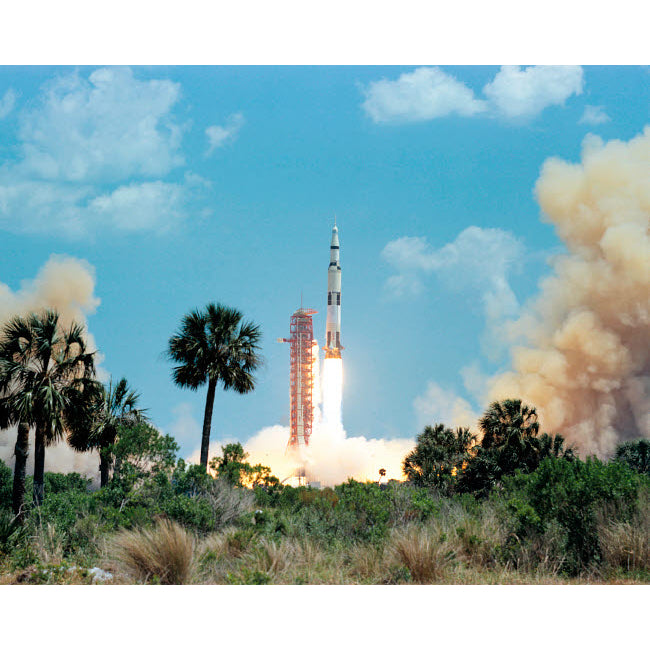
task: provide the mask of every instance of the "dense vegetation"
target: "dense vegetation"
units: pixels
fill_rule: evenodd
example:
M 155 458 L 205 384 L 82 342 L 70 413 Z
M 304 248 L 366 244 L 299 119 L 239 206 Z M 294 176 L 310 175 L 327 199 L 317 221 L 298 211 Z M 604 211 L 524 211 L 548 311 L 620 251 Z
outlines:
M 78 583 L 107 582 L 265 584 L 339 583 L 343 584 L 643 582 L 650 580 L 650 488 L 649 441 L 643 440 L 621 444 L 612 460 L 580 459 L 561 437 L 540 432 L 535 408 L 513 399 L 492 403 L 480 421 L 478 437 L 466 429 L 451 430 L 442 423 L 426 427 L 403 462 L 405 482 L 363 483 L 351 480 L 329 489 L 283 486 L 265 465 L 251 465 L 241 444 L 228 444 L 207 463 L 189 465 L 177 457 L 178 446 L 149 423 L 126 379 L 104 387 L 93 378 L 92 358 L 81 344 L 79 328 L 62 329 L 54 312 L 11 321 L 0 345 L 0 427 L 19 426 L 14 473 L 0 461 L 0 583 Z M 185 376 L 182 363 L 173 370 L 180 386 L 216 382 L 246 393 L 252 386 L 252 372 L 259 360 L 246 357 L 255 352 L 259 331 L 251 324 L 240 324 L 241 314 L 229 312 L 231 325 L 220 330 L 215 306 L 212 326 L 203 312 L 204 320 L 191 332 L 192 319 L 183 321 L 184 343 L 176 341 L 177 361 L 190 350 L 214 359 L 195 375 Z M 75 449 L 98 449 L 101 460 L 101 488 L 78 474 L 38 473 L 25 477 L 26 435 L 32 427 L 40 432 L 42 449 L 64 436 Z M 207 424 L 213 406 L 206 404 Z

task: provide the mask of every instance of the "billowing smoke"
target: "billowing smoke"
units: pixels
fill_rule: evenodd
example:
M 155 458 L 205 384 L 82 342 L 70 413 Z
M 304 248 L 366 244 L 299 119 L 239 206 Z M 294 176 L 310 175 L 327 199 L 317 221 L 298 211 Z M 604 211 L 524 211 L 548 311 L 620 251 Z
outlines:
M 52 255 L 33 280 L 23 282 L 21 288 L 14 292 L 6 285 L 0 282 L 0 326 L 14 315 L 23 315 L 46 308 L 53 308 L 59 311 L 63 322 L 67 324 L 73 320 L 85 324 L 87 315 L 93 313 L 100 301 L 94 294 L 95 283 L 94 270 L 87 262 L 71 257 Z M 76 453 L 62 441 L 46 450 L 45 471 L 78 472 L 93 478 L 97 478 L 99 461 L 97 453 Z M 15 428 L 0 432 L 0 458 L 13 469 L 16 432 Z M 32 430 L 27 471 L 33 472 L 33 455 L 34 443 Z M 92 350 L 96 349 L 91 334 L 86 335 Z
M 305 452 L 303 460 L 308 476 L 324 485 L 334 485 L 351 478 L 362 481 L 379 479 L 379 469 L 386 469 L 386 479 L 402 479 L 401 462 L 416 444 L 413 439 L 371 439 L 360 436 L 347 437 L 344 432 L 340 437 L 337 430 L 315 423 L 309 446 Z M 245 448 L 250 454 L 250 462 L 264 464 L 271 467 L 273 473 L 282 480 L 290 476 L 296 469 L 296 460 L 289 454 L 285 454 L 289 433 L 289 427 L 277 425 L 265 428 L 244 444 Z
M 379 479 L 379 469 L 386 469 L 386 480 L 403 478 L 401 464 L 404 458 L 416 445 L 413 439 L 371 439 L 361 436 L 348 437 L 341 422 L 341 407 L 343 372 L 341 359 L 326 359 L 323 364 L 322 374 L 318 372 L 318 348 L 314 347 L 314 399 L 320 404 L 314 410 L 314 422 L 309 445 L 296 455 L 287 450 L 290 433 L 289 427 L 278 425 L 266 427 L 244 443 L 244 448 L 249 454 L 248 462 L 255 464 L 259 463 L 270 467 L 273 474 L 283 481 L 295 475 L 297 467 L 303 467 L 309 480 L 317 481 L 324 485 L 334 485 L 352 478 L 362 481 Z M 200 425 L 192 418 L 184 417 L 175 424 L 183 425 L 175 430 L 182 436 L 191 431 L 196 438 L 200 432 Z M 221 446 L 235 440 L 212 440 L 211 445 L 211 455 L 219 455 Z M 198 447 L 188 458 L 189 462 L 197 463 L 200 455 Z
M 561 433 L 584 454 L 610 455 L 619 441 L 650 436 L 650 126 L 629 142 L 611 141 L 605 144 L 593 135 L 584 140 L 581 164 L 571 164 L 554 158 L 545 162 L 535 190 L 544 215 L 553 223 L 568 252 L 552 260 L 553 274 L 542 282 L 539 298 L 526 308 L 511 332 L 521 343 L 512 349 L 512 371 L 492 379 L 490 398 L 519 397 L 538 408 L 544 430 Z
M 386 479 L 402 479 L 401 462 L 414 446 L 414 441 L 409 439 L 386 440 L 382 439 L 368 439 L 362 436 L 348 437 L 343 426 L 341 408 L 343 380 L 343 363 L 341 359 L 325 359 L 315 395 L 323 395 L 319 408 L 315 409 L 313 428 L 309 445 L 300 451 L 299 457 L 286 451 L 289 434 L 289 427 L 276 426 L 265 428 L 245 444 L 252 463 L 261 463 L 271 467 L 273 473 L 283 480 L 293 474 L 299 465 L 304 467 L 308 478 L 324 485 L 333 485 L 351 478 L 363 481 L 379 479 L 379 469 L 386 469 Z M 318 357 L 315 356 L 314 365 L 318 369 Z

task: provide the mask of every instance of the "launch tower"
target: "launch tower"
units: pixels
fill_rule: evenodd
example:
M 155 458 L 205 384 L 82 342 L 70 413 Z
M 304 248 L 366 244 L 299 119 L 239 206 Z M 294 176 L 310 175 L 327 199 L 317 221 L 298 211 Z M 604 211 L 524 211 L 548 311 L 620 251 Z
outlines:
M 279 338 L 278 341 L 290 343 L 290 435 L 288 447 L 295 449 L 303 445 L 308 445 L 312 430 L 313 412 L 314 358 L 313 348 L 318 344 L 314 339 L 312 317 L 317 311 L 312 309 L 305 309 L 301 307 L 293 313 L 290 322 L 290 338 Z

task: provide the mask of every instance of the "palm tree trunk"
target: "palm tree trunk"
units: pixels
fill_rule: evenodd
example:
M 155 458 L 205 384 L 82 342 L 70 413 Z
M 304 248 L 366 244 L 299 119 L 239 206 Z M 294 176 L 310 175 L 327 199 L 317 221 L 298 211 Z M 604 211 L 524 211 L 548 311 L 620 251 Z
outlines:
M 209 379 L 203 425 L 200 462 L 207 470 L 209 450 L 209 444 L 211 429 L 211 424 L 217 379 Z
M 100 487 L 104 487 L 108 484 L 109 478 L 109 474 L 111 462 L 110 453 L 107 449 L 100 449 Z
M 25 484 L 26 464 L 29 451 L 29 425 L 23 422 L 19 422 L 17 436 L 15 446 L 15 462 L 13 482 L 13 512 L 17 516 L 18 520 L 22 521 L 24 517 L 23 507 L 24 501 Z
M 43 429 L 37 425 L 35 439 L 35 458 L 34 473 L 33 496 L 33 503 L 37 506 L 41 506 L 44 496 L 44 472 L 45 450 L 45 438 Z

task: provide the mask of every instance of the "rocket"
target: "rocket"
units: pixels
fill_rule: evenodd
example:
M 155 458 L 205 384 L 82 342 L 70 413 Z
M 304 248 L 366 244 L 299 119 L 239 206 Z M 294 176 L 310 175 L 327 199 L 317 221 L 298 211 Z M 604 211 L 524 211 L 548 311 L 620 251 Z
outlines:
M 344 349 L 341 345 L 341 279 L 340 250 L 338 234 L 338 229 L 335 223 L 333 228 L 330 249 L 330 261 L 328 269 L 327 306 L 326 335 L 325 358 L 341 358 L 341 350 Z

